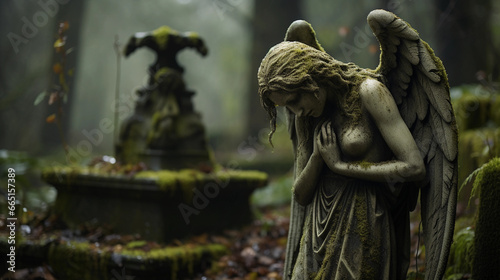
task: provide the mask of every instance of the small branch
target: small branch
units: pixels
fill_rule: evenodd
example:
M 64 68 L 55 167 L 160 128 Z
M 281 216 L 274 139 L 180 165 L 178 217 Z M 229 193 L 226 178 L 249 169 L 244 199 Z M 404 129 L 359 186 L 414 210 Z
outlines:
M 120 95 L 120 87 L 121 65 L 121 60 L 120 45 L 118 35 L 115 35 L 114 49 L 117 57 L 117 72 L 115 88 L 115 106 L 114 111 L 115 109 L 114 116 L 114 135 L 115 143 L 118 142 L 119 132 L 119 126 L 118 122 L 119 118 L 118 104 Z
M 62 105 L 61 98 L 59 98 L 57 99 L 58 107 L 55 121 L 58 128 L 58 131 L 60 135 L 61 140 L 66 157 L 68 157 L 69 153 L 69 151 L 67 143 L 65 139 L 64 133 L 62 127 Z

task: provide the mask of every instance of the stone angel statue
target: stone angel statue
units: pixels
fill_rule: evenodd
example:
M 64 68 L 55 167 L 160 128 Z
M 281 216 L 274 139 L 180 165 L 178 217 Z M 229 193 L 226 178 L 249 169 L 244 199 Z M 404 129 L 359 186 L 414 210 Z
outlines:
M 304 21 L 297 21 L 291 24 L 286 34 L 285 41 L 271 48 L 261 63 L 258 73 L 259 92 L 262 105 L 270 116 L 271 129 L 270 140 L 276 128 L 277 106 L 284 106 L 295 156 L 293 194 L 290 226 L 285 265 L 284 279 L 406 279 L 410 255 L 409 212 L 414 210 L 420 193 L 421 211 L 426 251 L 425 279 L 443 279 L 453 235 L 457 190 L 457 130 L 449 93 L 449 87 L 444 67 L 433 51 L 406 22 L 389 12 L 375 9 L 368 16 L 368 22 L 381 46 L 380 64 L 375 70 L 363 69 L 354 64 L 337 61 L 325 52 L 318 42 L 311 25 Z

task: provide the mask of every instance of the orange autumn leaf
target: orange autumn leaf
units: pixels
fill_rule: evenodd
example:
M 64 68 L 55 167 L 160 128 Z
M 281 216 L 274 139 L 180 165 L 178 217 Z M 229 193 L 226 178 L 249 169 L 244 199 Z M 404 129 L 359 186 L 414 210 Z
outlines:
M 61 22 L 59 25 L 60 30 L 63 32 L 67 31 L 69 28 L 69 22 L 67 21 L 63 21 L 65 22 Z
M 46 122 L 49 123 L 53 123 L 55 121 L 56 117 L 56 116 L 57 115 L 53 114 L 51 115 L 46 118 Z
M 62 72 L 63 68 L 61 64 L 59 63 L 57 63 L 53 65 L 53 72 L 56 74 L 60 74 Z

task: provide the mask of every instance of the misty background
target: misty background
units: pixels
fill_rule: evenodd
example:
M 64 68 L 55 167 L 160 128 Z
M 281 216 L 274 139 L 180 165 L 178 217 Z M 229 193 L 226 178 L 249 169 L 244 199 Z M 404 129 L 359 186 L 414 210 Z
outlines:
M 306 19 L 315 29 L 319 40 L 328 53 L 345 63 L 351 61 L 363 67 L 374 68 L 378 65 L 379 45 L 365 21 L 370 10 L 381 8 L 392 11 L 412 25 L 431 46 L 444 63 L 452 86 L 475 83 L 497 83 L 500 76 L 500 2 L 488 0 L 473 1 L 415 0 L 342 1 L 228 0 L 144 0 L 59 0 L 19 1 L 9 0 L 0 2 L 0 132 L 0 149 L 24 151 L 33 156 L 48 156 L 64 158 L 59 133 L 55 124 L 46 122 L 46 117 L 55 112 L 56 108 L 45 101 L 35 107 L 34 101 L 41 92 L 48 90 L 58 81 L 51 68 L 56 58 L 53 46 L 57 36 L 58 22 L 69 22 L 67 48 L 74 48 L 68 56 L 67 67 L 74 69 L 74 74 L 70 79 L 70 91 L 64 109 L 63 131 L 70 148 L 77 150 L 81 141 L 92 141 L 92 151 L 81 150 L 83 162 L 96 155 L 113 154 L 114 134 L 101 130 L 102 139 L 89 139 L 89 135 L 95 135 L 104 119 L 114 120 L 117 71 L 117 55 L 114 48 L 116 40 L 123 46 L 134 32 L 149 31 L 165 25 L 181 32 L 194 30 L 204 39 L 209 51 L 208 56 L 202 57 L 191 49 L 182 50 L 178 56 L 179 63 L 185 68 L 184 77 L 188 88 L 196 92 L 194 99 L 195 109 L 202 114 L 210 144 L 221 159 L 240 156 L 248 159 L 272 156 L 271 149 L 267 143 L 268 122 L 265 111 L 261 108 L 257 90 L 256 72 L 261 60 L 269 48 L 283 40 L 287 27 L 295 19 Z M 149 49 L 139 49 L 128 58 L 120 57 L 119 114 L 121 120 L 133 112 L 135 89 L 146 83 L 148 65 L 154 61 L 154 55 Z M 291 144 L 286 139 L 280 142 L 278 133 L 278 144 L 275 150 L 291 151 Z M 279 129 L 281 135 L 286 135 L 285 129 Z

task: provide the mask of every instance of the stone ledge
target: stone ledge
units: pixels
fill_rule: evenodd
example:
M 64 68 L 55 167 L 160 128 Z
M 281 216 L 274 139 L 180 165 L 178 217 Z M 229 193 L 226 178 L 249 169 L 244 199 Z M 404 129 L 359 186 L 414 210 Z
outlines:
M 164 170 L 139 172 L 133 175 L 113 174 L 90 168 L 65 168 L 45 170 L 42 175 L 43 179 L 57 189 L 58 193 L 55 205 L 55 211 L 69 227 L 75 229 L 80 224 L 89 222 L 110 226 L 118 234 L 138 234 L 145 239 L 168 242 L 173 239 L 206 232 L 215 232 L 243 225 L 250 221 L 252 216 L 249 201 L 249 197 L 254 190 L 267 185 L 267 174 L 258 171 L 224 170 L 208 174 L 197 170 L 186 169 L 177 171 Z
M 120 248 L 106 247 L 83 241 L 48 238 L 47 239 L 34 241 L 25 240 L 16 245 L 16 269 L 46 264 L 50 265 L 58 279 L 75 280 L 115 279 L 116 275 L 127 276 L 136 280 L 173 279 L 183 279 L 192 277 L 210 267 L 212 263 L 228 253 L 228 249 L 222 245 L 218 244 L 167 246 L 146 251 L 140 249 L 140 243 L 145 241 L 134 241 L 124 245 Z M 0 240 L 0 248 L 3 253 L 9 248 L 6 237 L 2 236 Z M 6 271 L 5 263 L 0 266 Z

